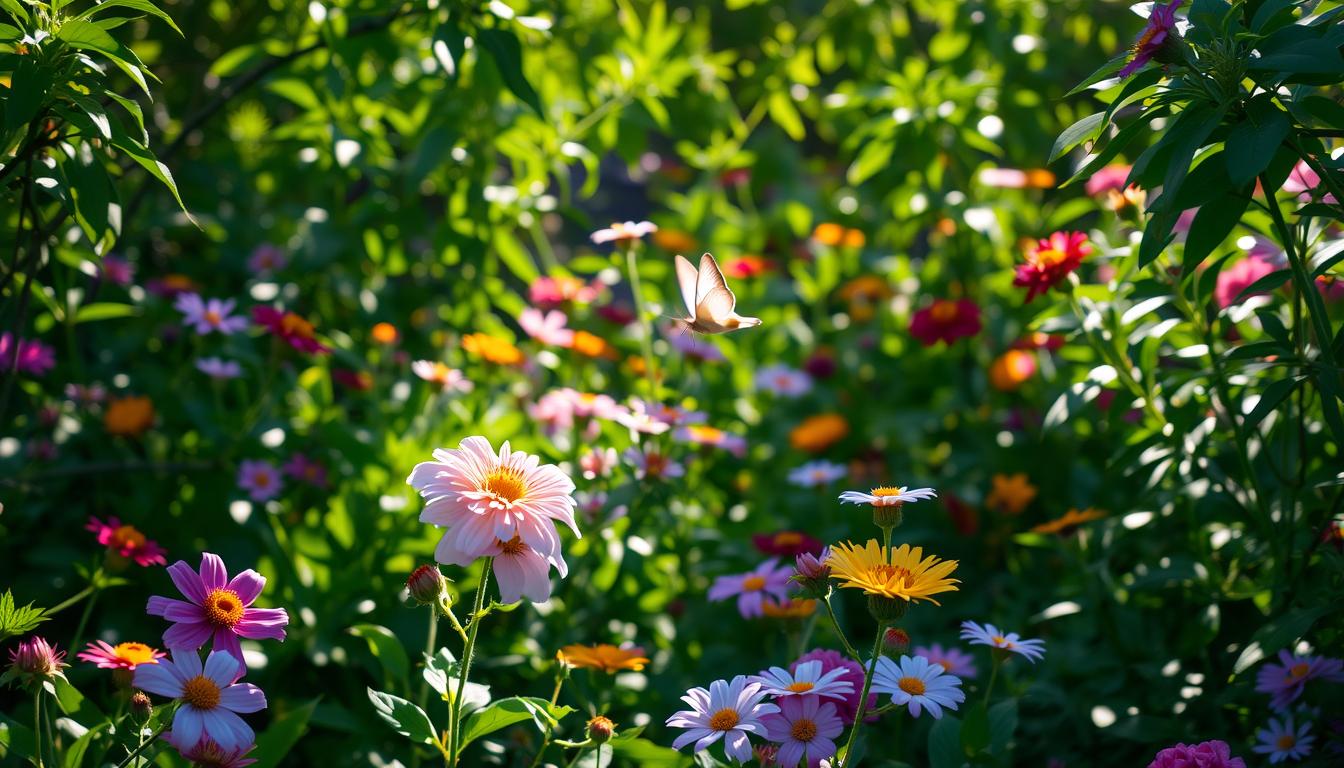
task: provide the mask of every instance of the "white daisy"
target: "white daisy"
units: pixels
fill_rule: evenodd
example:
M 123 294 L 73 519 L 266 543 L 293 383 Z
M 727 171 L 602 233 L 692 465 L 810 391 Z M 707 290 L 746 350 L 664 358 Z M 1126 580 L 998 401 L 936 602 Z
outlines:
M 892 506 L 899 505 L 904 503 L 936 498 L 936 491 L 931 488 L 923 488 L 911 489 L 903 487 L 884 487 L 874 488 L 869 494 L 858 491 L 846 491 L 840 494 L 839 501 L 857 504 L 868 504 L 874 506 Z
M 773 667 L 752 679 L 762 684 L 762 690 L 771 695 L 778 697 L 809 695 L 845 700 L 849 694 L 854 693 L 854 686 L 850 681 L 839 679 L 850 672 L 846 667 L 837 667 L 823 674 L 822 662 L 814 660 L 798 664 L 793 673 L 782 667 Z
M 1037 639 L 1022 640 L 1017 633 L 1004 633 L 992 624 L 980 625 L 972 621 L 962 621 L 960 638 L 974 644 L 985 645 L 1019 654 L 1033 662 L 1043 657 L 1045 646 L 1044 641 Z
M 960 688 L 962 680 L 948 673 L 941 665 L 929 662 L 925 657 L 902 655 L 898 663 L 885 656 L 878 658 L 871 686 L 872 692 L 892 694 L 892 703 L 898 706 L 907 706 L 911 715 L 917 718 L 924 708 L 936 719 L 941 719 L 943 708 L 956 710 L 958 704 L 965 701 L 965 694 Z

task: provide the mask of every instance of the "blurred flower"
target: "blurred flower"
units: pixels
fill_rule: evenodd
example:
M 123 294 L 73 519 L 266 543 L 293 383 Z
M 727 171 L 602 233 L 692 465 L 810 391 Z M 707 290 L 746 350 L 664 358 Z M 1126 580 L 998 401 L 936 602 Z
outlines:
M 954 647 L 944 649 L 938 642 L 926 647 L 924 646 L 917 647 L 913 650 L 914 655 L 926 658 L 930 663 L 942 666 L 947 672 L 962 678 L 973 678 L 978 674 L 974 662 L 973 657 Z
M 747 279 L 761 276 L 773 270 L 775 265 L 771 260 L 755 255 L 744 255 L 728 259 L 725 263 L 723 269 L 725 274 L 736 279 Z
M 988 371 L 988 376 L 991 386 L 1000 391 L 1011 392 L 1019 388 L 1036 374 L 1037 362 L 1034 354 L 1024 350 L 1010 349 L 998 357 L 992 362 Z
M 699 752 L 723 738 L 725 753 L 729 759 L 742 764 L 751 759 L 752 752 L 747 733 L 764 735 L 765 727 L 761 721 L 763 717 L 780 711 L 778 705 L 762 702 L 766 695 L 758 682 L 752 682 L 745 676 L 737 675 L 731 681 L 715 680 L 708 689 L 699 687 L 691 688 L 682 699 L 690 708 L 676 712 L 667 719 L 666 726 L 673 728 L 689 729 L 674 740 L 672 747 L 676 750 L 694 742 L 694 752 Z
M 829 246 L 862 247 L 866 242 L 866 237 L 861 230 L 847 228 L 839 224 L 826 222 L 819 224 L 815 227 L 812 233 L 812 239 L 819 243 Z
M 872 692 L 891 694 L 893 705 L 907 707 L 912 717 L 918 717 L 925 708 L 934 719 L 941 719 L 944 708 L 957 711 L 958 704 L 965 701 L 965 693 L 961 689 L 961 679 L 948 673 L 941 665 L 932 663 L 922 656 L 903 656 L 897 662 L 885 656 L 877 658 L 871 686 Z
M 287 260 L 285 253 L 280 247 L 270 243 L 261 243 L 254 248 L 247 261 L 248 270 L 255 275 L 262 276 L 267 275 L 286 266 Z
M 65 654 L 39 636 L 35 635 L 20 642 L 16 649 L 11 649 L 9 656 L 9 667 L 0 679 L 0 683 L 13 679 L 20 679 L 25 684 L 44 681 L 50 678 L 64 677 L 62 670 L 70 665 L 64 662 Z
M 652 240 L 659 248 L 672 253 L 681 253 L 695 251 L 696 241 L 689 233 L 679 230 L 671 229 L 659 229 L 654 232 Z
M 104 413 L 103 421 L 105 429 L 109 434 L 132 437 L 141 435 L 151 427 L 155 418 L 155 411 L 152 401 L 146 396 L 126 396 L 111 399 Z
M 763 554 L 778 556 L 794 556 L 804 553 L 820 553 L 825 546 L 822 542 L 804 533 L 796 531 L 781 531 L 774 534 L 756 534 L 752 536 L 754 546 Z
M 362 392 L 371 390 L 374 382 L 372 374 L 366 371 L 343 368 L 333 368 L 330 373 L 333 382 L 349 389 Z
M 195 293 L 183 293 L 177 296 L 174 307 L 184 314 L 183 324 L 194 329 L 198 335 L 205 335 L 213 331 L 219 332 L 223 335 L 229 335 L 247 328 L 248 322 L 245 317 L 231 315 L 237 303 L 234 299 L 215 299 L 203 300 L 201 296 Z
M 1057 285 L 1080 266 L 1084 258 L 1093 252 L 1084 233 L 1060 231 L 1038 241 L 1037 245 L 1025 255 L 1026 262 L 1017 266 L 1013 285 L 1027 288 L 1026 302 L 1030 303 L 1036 296 L 1044 294 L 1048 289 Z
M 601 337 L 583 330 L 575 330 L 568 348 L 590 358 L 615 360 L 620 355 L 614 347 Z
M 1095 197 L 1110 191 L 1118 191 L 1123 189 L 1133 166 L 1126 164 L 1113 164 L 1107 165 L 1093 173 L 1091 177 L 1085 182 L 1084 189 L 1088 196 Z
M 16 339 L 9 331 L 0 335 L 0 375 L 8 374 L 12 370 L 32 376 L 43 376 L 55 366 L 55 357 L 53 348 L 37 340 Z
M 1169 48 L 1172 41 L 1180 39 L 1175 33 L 1177 24 L 1176 10 L 1185 0 L 1173 0 L 1168 4 L 1153 3 L 1146 28 L 1133 45 L 1131 51 L 1132 58 L 1120 71 L 1118 75 L 1122 79 L 1130 76 L 1156 57 L 1160 60 L 1166 57 L 1164 49 Z
M 383 345 L 394 345 L 399 341 L 400 335 L 398 329 L 393 324 L 386 322 L 378 322 L 371 328 L 370 335 L 371 339 L 376 343 Z
M 599 244 L 610 242 L 627 242 L 640 239 L 658 230 L 657 225 L 647 221 L 633 222 L 628 221 L 612 223 L 609 228 L 597 230 L 591 234 L 592 243 Z
M 437 565 L 424 564 L 417 567 L 407 578 L 406 587 L 409 597 L 418 604 L 425 605 L 437 605 L 445 596 L 446 581 Z
M 246 757 L 255 747 L 255 742 L 238 747 L 226 749 L 205 735 L 195 744 L 180 743 L 171 729 L 163 735 L 164 740 L 176 748 L 183 759 L 200 768 L 245 768 L 258 760 Z
M 159 659 L 167 656 L 163 652 L 139 642 L 124 642 L 114 646 L 101 640 L 88 643 L 85 650 L 77 654 L 77 658 L 96 664 L 97 668 L 132 670 L 143 664 L 157 664 Z
M 851 684 L 853 692 L 837 703 L 837 711 L 843 722 L 847 725 L 853 724 L 857 713 L 861 690 L 865 677 L 865 670 L 861 665 L 837 651 L 826 649 L 815 649 L 799 657 L 789 668 L 794 671 L 803 664 L 813 661 L 821 662 L 823 675 L 838 668 L 845 671 L 838 679 L 847 681 Z M 876 721 L 871 711 L 877 709 L 877 693 L 870 693 L 865 708 L 868 712 L 864 722 Z
M 815 379 L 827 379 L 834 375 L 836 368 L 835 358 L 829 350 L 819 348 L 804 361 L 803 370 Z
M 618 462 L 618 455 L 614 448 L 608 447 L 604 449 L 594 446 L 580 456 L 579 463 L 584 478 L 590 480 L 608 476 Z
M 986 499 L 986 505 L 1000 512 L 1017 516 L 1028 506 L 1038 493 L 1037 487 L 1032 484 L 1025 473 L 1004 474 L 997 473 L 992 476 L 992 488 Z
M 955 560 L 942 560 L 932 555 L 925 558 L 921 547 L 911 548 L 907 543 L 889 551 L 875 540 L 870 540 L 861 547 L 849 542 L 833 545 L 826 563 L 832 570 L 831 578 L 839 580 L 841 588 L 855 588 L 870 596 L 900 600 L 906 603 L 923 600 L 939 605 L 930 595 L 957 590 L 959 581 L 947 577 L 959 566 Z
M 167 299 L 171 299 L 182 293 L 194 293 L 200 290 L 199 286 L 193 279 L 181 274 L 171 273 L 158 278 L 149 280 L 146 284 L 146 288 L 149 292 Z
M 644 650 L 638 646 L 620 647 L 605 643 L 588 646 L 579 644 L 567 645 L 560 649 L 559 658 L 562 663 L 575 668 L 589 668 L 612 674 L 622 671 L 642 671 L 650 660 L 644 654 Z
M 801 620 L 809 618 L 816 612 L 817 600 L 809 599 L 791 598 L 782 602 L 766 597 L 762 603 L 762 616 L 769 619 L 792 620 Z
M 726 359 L 722 351 L 714 344 L 706 340 L 701 339 L 691 333 L 681 332 L 674 329 L 664 334 L 668 339 L 672 347 L 690 359 L 706 362 L 721 362 Z
M 823 487 L 843 478 L 847 475 L 847 466 L 823 460 L 815 460 L 804 464 L 791 470 L 788 475 L 789 482 L 800 487 L 811 488 Z
M 1048 351 L 1056 351 L 1064 345 L 1066 338 L 1062 335 L 1039 332 L 1031 332 L 1012 344 L 1011 348 L 1025 350 L 1044 349 Z
M 52 461 L 57 457 L 58 453 L 56 445 L 52 440 L 42 437 L 35 437 L 28 442 L 26 448 L 26 452 L 29 457 L 35 461 L 47 462 Z
M 1321 187 L 1321 179 L 1318 173 L 1304 160 L 1299 160 L 1295 165 L 1281 187 L 1282 192 L 1300 195 L 1301 202 L 1309 202 L 1312 198 L 1315 191 Z M 1328 198 L 1325 202 L 1334 202 Z
M 835 741 L 843 732 L 844 726 L 835 703 L 822 701 L 814 696 L 778 698 L 779 713 L 767 715 L 762 720 L 768 738 L 779 745 L 776 760 L 779 766 L 796 766 L 804 762 L 811 768 L 835 757 L 838 748 Z
M 824 413 L 808 417 L 792 429 L 789 436 L 790 445 L 797 450 L 813 453 L 819 453 L 827 450 L 842 440 L 849 434 L 850 428 L 846 419 L 838 413 Z
M 547 435 L 552 435 L 559 431 L 571 428 L 574 422 L 574 400 L 566 389 L 546 391 L 535 403 L 528 405 L 528 415 L 542 426 Z
M 1334 682 L 1344 682 L 1344 663 L 1337 659 L 1312 655 L 1300 656 L 1283 648 L 1278 655 L 1279 663 L 1266 663 L 1257 673 L 1256 691 L 1271 695 L 1270 705 L 1272 709 L 1282 712 L 1302 694 L 1307 680 L 1318 679 Z
M 486 361 L 494 364 L 516 366 L 524 362 L 524 357 L 522 352 L 508 340 L 483 333 L 473 333 L 464 336 L 461 342 L 462 348 L 469 353 Z
M 187 602 L 151 595 L 146 610 L 149 615 L 162 616 L 173 624 L 164 634 L 163 642 L 177 657 L 182 649 L 194 651 L 210 642 L 214 652 L 225 652 L 243 664 L 243 658 L 239 638 L 284 640 L 289 619 L 287 612 L 281 608 L 268 609 L 251 607 L 266 585 L 266 579 L 251 569 L 243 570 L 231 580 L 220 556 L 208 552 L 202 554 L 199 573 L 181 559 L 167 568 L 169 575 Z
M 1324 274 L 1315 277 L 1315 286 L 1322 297 L 1328 301 L 1337 301 L 1344 297 L 1344 281 L 1335 275 L 1331 274 Z
M 1281 719 L 1269 719 L 1267 727 L 1257 731 L 1256 736 L 1259 743 L 1252 748 L 1255 753 L 1268 755 L 1271 765 L 1290 760 L 1299 761 L 1311 754 L 1315 736 L 1310 735 L 1311 722 L 1303 722 L 1295 726 L 1293 717 L 1289 715 Z
M 905 630 L 898 627 L 889 627 L 884 630 L 882 641 L 882 649 L 884 654 L 889 655 L 897 655 L 904 654 L 908 649 L 910 645 L 911 639 L 909 635 Z
M 755 378 L 755 382 L 758 389 L 768 391 L 777 396 L 795 398 L 806 394 L 812 390 L 812 379 L 804 372 L 792 368 L 783 364 L 775 364 L 758 369 Z
M 1246 768 L 1245 762 L 1240 758 L 1231 757 L 1229 746 L 1224 741 L 1213 740 L 1194 745 L 1177 744 L 1159 751 L 1147 768 Z
M 623 327 L 633 322 L 636 318 L 635 312 L 630 308 L 624 304 L 619 304 L 612 302 L 600 306 L 596 308 L 596 314 L 608 322 Z
M 780 764 L 778 760 L 779 746 L 774 744 L 764 744 L 753 746 L 753 756 L 761 768 L 780 768 Z
M 283 488 L 283 482 L 279 472 L 272 463 L 262 460 L 244 460 L 240 463 L 237 478 L 237 484 L 239 488 L 247 492 L 252 501 L 259 502 L 267 501 L 277 497 Z
M 749 183 L 751 179 L 751 167 L 740 167 L 726 170 L 720 173 L 719 178 L 720 183 L 724 186 L 740 186 Z
M 440 391 L 464 393 L 472 391 L 474 384 L 465 378 L 464 374 L 459 370 L 451 368 L 440 362 L 434 362 L 426 360 L 417 360 L 412 363 L 412 371 L 417 377 L 438 387 Z
M 941 499 L 957 532 L 964 536 L 974 535 L 979 529 L 980 520 L 978 510 L 952 493 L 944 493 Z
M 708 592 L 707 597 L 710 601 L 720 601 L 736 597 L 738 609 L 743 618 L 758 618 L 763 615 L 762 606 L 763 598 L 769 597 L 781 602 L 788 599 L 788 582 L 792 572 L 787 566 L 780 565 L 772 559 L 762 563 L 752 570 L 745 573 L 717 577 Z
M 574 331 L 567 328 L 567 319 L 564 313 L 558 310 L 550 310 L 544 313 L 540 310 L 533 308 L 527 308 L 519 315 L 519 324 L 528 335 L 543 344 L 562 347 L 568 347 L 572 344 L 574 337 Z
M 870 303 L 877 303 L 891 297 L 892 291 L 889 281 L 877 275 L 867 274 L 852 279 L 847 282 L 838 290 L 837 295 L 841 300 L 852 303 L 858 301 Z
M 707 425 L 691 424 L 675 430 L 674 437 L 681 442 L 721 448 L 739 457 L 745 455 L 747 444 L 743 437 Z
M 106 523 L 91 515 L 85 529 L 95 533 L 97 542 L 116 556 L 130 560 L 143 567 L 166 564 L 165 551 L 157 542 L 149 539 L 133 525 L 123 525 L 117 516 L 109 517 Z
M 89 408 L 102 403 L 106 398 L 107 392 L 104 386 L 97 383 L 89 384 L 67 383 L 63 393 L 76 407 Z
M 769 695 L 781 698 L 795 696 L 814 696 L 844 700 L 850 695 L 856 693 L 853 682 L 843 679 L 848 670 L 844 668 L 832 668 L 824 671 L 822 662 L 817 659 L 796 664 L 792 670 L 785 669 L 781 667 L 773 667 L 752 678 L 762 685 L 762 689 Z
M 555 277 L 544 276 L 536 279 L 529 286 L 530 303 L 543 310 L 557 308 L 564 304 L 572 302 L 586 304 L 596 299 L 600 292 L 599 285 L 589 285 L 574 277 L 563 275 Z
M 667 418 L 669 414 L 668 407 L 660 404 L 651 404 L 639 398 L 632 398 L 630 407 L 616 417 L 616 421 L 636 433 L 656 435 L 666 433 L 671 427 L 674 421 Z M 675 408 L 670 415 L 675 419 Z
M 239 377 L 242 372 L 241 366 L 238 362 L 215 357 L 204 357 L 196 360 L 194 365 L 197 370 L 214 379 L 225 380 Z
M 923 488 L 911 489 L 903 487 L 880 487 L 872 489 L 870 493 L 864 493 L 860 491 L 845 491 L 838 496 L 841 503 L 866 504 L 876 507 L 895 506 L 900 506 L 905 503 L 937 498 L 937 492 L 931 488 Z
M 317 488 L 325 488 L 327 484 L 327 469 L 322 463 L 310 458 L 305 453 L 295 453 L 282 467 L 283 472 L 290 477 Z
M 1214 295 L 1217 302 L 1222 309 L 1240 303 L 1243 291 L 1262 278 L 1276 271 L 1276 267 L 1264 259 L 1249 256 L 1220 271 L 1216 279 Z M 1258 291 L 1256 295 L 1265 293 L 1265 291 Z
M 1017 633 L 1004 633 L 992 624 L 979 625 L 975 622 L 967 620 L 962 622 L 961 627 L 960 638 L 974 645 L 986 645 L 999 651 L 1015 653 L 1033 662 L 1043 657 L 1045 649 L 1044 641 L 1037 639 L 1022 640 Z
M 108 255 L 103 257 L 98 266 L 97 272 L 100 279 L 122 287 L 128 286 L 132 282 L 134 274 L 134 266 L 127 260 L 121 257 L 113 255 Z
M 198 744 L 204 734 L 224 750 L 238 750 L 253 743 L 256 735 L 238 714 L 256 712 L 266 707 L 266 699 L 261 689 L 252 684 L 235 682 L 245 670 L 242 660 L 220 650 L 212 651 L 203 666 L 195 651 L 175 647 L 172 659 L 138 667 L 134 674 L 134 686 L 149 693 L 177 699 L 183 702 L 173 717 L 173 737 L 182 744 Z
M 296 350 L 310 354 L 325 354 L 331 350 L 316 340 L 314 326 L 303 317 L 294 313 L 263 305 L 252 307 L 253 320 Z
M 1031 188 L 1036 189 L 1048 189 L 1055 186 L 1056 178 L 1052 172 L 1044 169 L 1023 170 L 1008 168 L 983 168 L 977 175 L 977 180 L 981 185 L 998 188 L 1017 189 Z
M 968 299 L 962 299 L 954 301 L 937 299 L 930 306 L 918 311 L 913 315 L 910 325 L 910 333 L 925 346 L 932 346 L 940 341 L 950 345 L 961 338 L 968 338 L 979 333 L 981 329 L 980 309 L 976 303 Z
M 1092 508 L 1088 508 L 1083 510 L 1071 509 L 1064 515 L 1051 521 L 1032 527 L 1030 532 L 1046 534 L 1057 534 L 1061 536 L 1066 536 L 1074 532 L 1082 524 L 1100 519 L 1106 516 L 1104 512 Z

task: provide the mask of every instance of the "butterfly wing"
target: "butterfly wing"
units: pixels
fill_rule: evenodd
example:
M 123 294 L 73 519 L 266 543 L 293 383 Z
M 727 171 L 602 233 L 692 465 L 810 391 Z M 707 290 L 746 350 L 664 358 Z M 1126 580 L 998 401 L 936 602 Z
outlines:
M 727 285 L 725 279 L 712 254 L 707 253 L 702 256 L 698 275 L 697 296 L 694 314 L 696 318 L 709 321 L 717 325 L 722 325 L 734 312 L 736 302 L 735 295 Z
M 699 277 L 695 268 L 690 262 L 680 255 L 676 255 L 674 261 L 676 273 L 680 291 L 687 309 L 688 316 L 694 318 L 697 311 L 697 286 Z

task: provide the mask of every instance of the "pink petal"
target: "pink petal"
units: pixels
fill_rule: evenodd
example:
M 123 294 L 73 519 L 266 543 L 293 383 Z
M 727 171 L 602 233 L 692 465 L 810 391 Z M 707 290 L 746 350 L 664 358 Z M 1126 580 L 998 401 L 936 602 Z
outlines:
M 228 583 L 227 588 L 237 593 L 244 606 L 251 605 L 263 590 L 267 580 L 251 568 L 239 573 Z
M 206 591 L 223 588 L 227 586 L 228 580 L 226 567 L 220 557 L 211 553 L 203 553 L 200 570 L 201 581 Z
M 180 560 L 166 569 L 175 585 L 184 596 L 193 603 L 200 604 L 204 602 L 206 595 L 206 589 L 199 575 L 184 562 Z
M 205 620 L 204 610 L 198 605 L 178 600 L 156 596 L 151 596 L 148 602 L 146 612 L 151 615 L 161 616 L 171 622 L 199 623 Z
M 164 633 L 163 638 L 164 645 L 172 649 L 187 649 L 193 651 L 201 647 L 210 639 L 212 632 L 211 626 L 206 623 L 191 623 L 181 622 L 173 625 Z

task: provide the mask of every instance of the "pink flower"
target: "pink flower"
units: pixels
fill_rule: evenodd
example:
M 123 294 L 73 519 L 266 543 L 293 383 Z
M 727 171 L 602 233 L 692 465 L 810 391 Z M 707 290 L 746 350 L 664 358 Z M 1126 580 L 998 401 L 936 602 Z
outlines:
M 1127 187 L 1125 183 L 1131 171 L 1132 166 L 1125 164 L 1109 164 L 1097 171 L 1086 181 L 1084 189 L 1087 195 L 1091 197 L 1096 197 L 1111 191 L 1121 192 Z
M 756 534 L 752 536 L 753 544 L 757 550 L 767 555 L 780 556 L 796 556 L 805 553 L 819 554 L 825 546 L 822 542 L 802 532 L 790 530 L 786 530 L 771 534 Z
M 979 307 L 975 302 L 968 299 L 950 300 L 936 299 L 931 305 L 916 312 L 912 318 L 910 325 L 910 333 L 925 346 L 932 346 L 940 341 L 949 345 L 962 338 L 969 338 L 979 333 L 982 327 Z
M 119 286 L 127 286 L 132 282 L 134 274 L 134 266 L 124 258 L 112 255 L 104 256 L 98 267 L 98 278 Z
M 569 347 L 573 342 L 574 332 L 566 327 L 567 319 L 564 313 L 558 310 L 550 310 L 544 313 L 540 309 L 528 308 L 522 312 L 519 318 L 519 324 L 528 335 L 543 344 L 562 347 Z
M 194 364 L 197 370 L 216 380 L 225 380 L 237 378 L 242 374 L 241 366 L 238 362 L 215 357 L 205 357 L 197 360 Z
M 1013 285 L 1028 288 L 1026 300 L 1029 304 L 1037 295 L 1044 294 L 1048 289 L 1057 285 L 1080 266 L 1084 258 L 1092 252 L 1092 247 L 1088 244 L 1086 235 L 1080 232 L 1060 232 L 1053 233 L 1047 238 L 1039 240 L 1036 246 L 1026 254 L 1026 262 L 1017 266 Z
M 524 543 L 518 534 L 507 540 L 493 538 L 473 555 L 445 546 L 452 530 L 444 536 L 436 550 L 435 557 L 441 563 L 467 567 L 479 556 L 492 556 L 492 568 L 500 593 L 501 603 L 514 603 L 525 597 L 532 602 L 544 602 L 549 599 L 552 587 L 549 576 L 549 568 L 554 565 L 560 578 L 567 576 L 567 566 L 558 548 L 551 554 L 545 554 Z
M 758 370 L 755 378 L 755 382 L 758 389 L 768 391 L 776 396 L 794 398 L 803 396 L 810 392 L 813 386 L 812 379 L 807 373 L 782 364 L 778 364 L 764 367 Z
M 543 276 L 533 281 L 529 287 L 529 296 L 531 304 L 542 309 L 552 309 L 568 303 L 587 304 L 596 299 L 600 293 L 600 288 L 597 284 L 589 285 L 576 278 L 568 276 L 553 277 Z
M 977 676 L 977 670 L 972 656 L 952 647 L 944 649 L 938 642 L 926 647 L 922 646 L 914 648 L 913 654 L 925 658 L 932 664 L 941 665 L 945 671 L 958 677 L 971 678 Z
M 1344 663 L 1337 659 L 1319 656 L 1299 656 L 1284 648 L 1278 654 L 1278 663 L 1268 663 L 1261 667 L 1257 675 L 1256 691 L 1271 695 L 1270 705 L 1272 709 L 1282 712 L 1301 695 L 1307 681 L 1317 679 L 1334 682 L 1344 682 Z
M 245 670 L 240 659 L 219 650 L 211 652 L 203 665 L 195 650 L 175 647 L 172 659 L 149 665 L 141 665 L 134 672 L 133 686 L 147 692 L 181 700 L 182 704 L 174 714 L 173 725 L 174 743 L 198 745 L 205 735 L 223 750 L 239 750 L 253 743 L 256 735 L 238 714 L 256 712 L 267 707 L 264 693 L 256 685 L 235 682 Z
M 609 228 L 598 230 L 592 233 L 591 240 L 596 244 L 611 242 L 627 242 L 642 238 L 658 230 L 656 225 L 651 222 L 645 221 L 637 222 L 627 221 L 613 223 Z
M 203 736 L 196 744 L 182 744 L 172 730 L 164 732 L 163 739 L 178 750 L 182 758 L 195 765 L 211 768 L 244 768 L 258 761 L 245 755 L 255 748 L 255 743 L 248 743 L 246 746 L 226 749 L 213 741 L 207 736 Z
M 327 484 L 327 469 L 323 464 L 302 453 L 295 453 L 282 468 L 285 474 L 292 478 L 299 480 L 317 488 L 325 488 Z
M 718 577 L 706 595 L 710 601 L 720 601 L 736 597 L 738 610 L 744 618 L 757 618 L 763 615 L 762 603 L 765 596 L 784 603 L 789 597 L 788 583 L 793 571 L 790 567 L 779 565 L 774 559 L 764 562 L 749 572 Z
M 238 487 L 247 492 L 253 502 L 263 502 L 276 498 L 279 494 L 283 487 L 283 480 L 280 474 L 272 463 L 262 460 L 245 460 L 240 463 L 237 478 Z
M 1260 279 L 1277 270 L 1274 266 L 1259 258 L 1248 256 L 1230 267 L 1225 268 L 1218 274 L 1215 286 L 1215 298 L 1221 308 L 1227 308 L 1239 303 L 1242 292 Z
M 1280 189 L 1285 192 L 1298 195 L 1299 200 L 1303 202 L 1309 202 L 1323 189 L 1320 175 L 1304 160 L 1299 160 Z M 1329 204 L 1335 204 L 1335 195 L 1326 194 L 1321 197 L 1322 202 Z
M 296 350 L 310 354 L 325 354 L 331 350 L 316 339 L 314 326 L 304 318 L 292 312 L 283 311 L 269 306 L 253 306 L 252 311 L 253 320 L 274 335 L 280 338 Z
M 55 366 L 55 358 L 53 348 L 37 340 L 16 339 L 9 331 L 0 335 L 0 376 L 15 371 L 33 376 L 43 376 Z
M 580 537 L 574 518 L 574 482 L 554 465 L 541 465 L 537 457 L 511 449 L 507 440 L 496 454 L 487 438 L 474 436 L 464 439 L 457 450 L 436 449 L 433 460 L 416 465 L 407 480 L 427 501 L 419 520 L 446 528 L 436 551 L 436 559 L 443 563 L 467 564 L 484 555 L 508 554 L 515 567 L 537 567 L 538 557 L 541 563 L 551 560 L 563 572 L 560 541 L 555 524 L 558 520 Z M 517 538 L 523 549 L 536 551 L 531 555 L 518 548 Z
M 1119 78 L 1126 78 L 1141 68 L 1161 52 L 1171 39 L 1176 38 L 1173 34 L 1176 30 L 1176 10 L 1185 0 L 1174 0 L 1168 5 L 1154 3 L 1145 29 L 1132 47 L 1132 58 L 1119 73 Z
M 251 607 L 264 588 L 266 579 L 250 568 L 230 579 L 222 559 L 212 553 L 203 553 L 199 574 L 181 559 L 166 570 L 187 601 L 155 596 L 149 597 L 147 614 L 164 617 L 173 624 L 163 635 L 164 645 L 173 650 L 176 658 L 179 649 L 196 650 L 213 640 L 213 651 L 226 651 L 241 663 L 243 658 L 239 638 L 284 640 L 289 619 L 286 611 L 280 608 L 268 609 Z
M 797 766 L 806 758 L 808 768 L 817 768 L 823 759 L 828 760 L 837 753 L 836 739 L 844 729 L 836 704 L 814 695 L 782 697 L 776 702 L 780 709 L 778 713 L 768 715 L 761 719 L 767 730 L 767 738 L 780 745 L 776 760 L 780 766 Z
M 65 654 L 40 636 L 35 635 L 19 643 L 18 647 L 10 651 L 9 660 L 10 666 L 0 678 L 0 683 L 16 678 L 21 678 L 28 683 L 54 677 L 63 677 L 63 669 L 70 666 L 64 662 Z
M 254 275 L 261 276 L 267 275 L 276 270 L 283 269 L 287 261 L 284 251 L 279 247 L 270 243 L 262 243 L 255 248 L 249 257 L 247 263 L 248 268 Z
M 609 475 L 618 462 L 618 456 L 614 448 L 605 448 L 593 447 L 580 456 L 579 463 L 584 478 L 590 480 Z
M 826 561 L 830 553 L 829 547 L 824 546 L 816 553 L 805 551 L 797 554 L 795 558 L 795 573 L 793 578 L 813 581 L 827 579 L 832 571 Z
M 417 360 L 412 363 L 412 370 L 415 375 L 423 380 L 435 385 L 443 392 L 455 392 L 464 393 L 472 391 L 474 384 L 465 378 L 464 374 L 459 370 L 451 368 L 442 363 L 425 360 Z
M 635 477 L 640 480 L 678 478 L 684 476 L 685 470 L 682 465 L 661 452 L 655 447 L 646 445 L 637 447 L 633 446 L 626 449 L 622 456 L 626 462 L 634 467 Z
M 573 399 L 563 390 L 552 390 L 541 396 L 535 403 L 528 406 L 528 413 L 530 417 L 540 423 L 547 435 L 552 435 L 563 429 L 569 429 L 574 424 Z
M 195 293 L 183 293 L 177 296 L 174 307 L 184 314 L 183 324 L 194 329 L 198 335 L 205 335 L 213 331 L 228 335 L 245 329 L 249 323 L 245 317 L 231 315 L 237 304 L 234 299 L 215 299 L 203 300 L 201 296 Z
M 747 447 L 746 438 L 706 425 L 692 424 L 680 428 L 673 434 L 678 441 L 694 444 L 722 448 L 739 457 L 745 455 Z
M 114 646 L 101 640 L 87 644 L 86 650 L 77 654 L 77 658 L 95 664 L 98 668 L 133 670 L 143 664 L 156 664 L 166 654 L 145 644 L 136 642 L 125 642 Z
M 94 517 L 90 517 L 85 529 L 94 532 L 98 543 L 106 547 L 115 555 L 130 560 L 143 567 L 166 564 L 165 550 L 155 541 L 149 539 L 134 526 L 122 524 L 118 517 L 112 516 L 105 523 Z
M 809 661 L 818 660 L 822 662 L 823 674 L 840 667 L 848 671 L 838 679 L 851 681 L 854 693 L 848 694 L 843 702 L 837 702 L 838 713 L 845 725 L 852 725 L 856 716 L 865 674 L 864 668 L 838 651 L 827 649 L 815 649 L 798 658 L 789 668 L 795 672 L 798 666 Z M 877 708 L 878 696 L 871 692 L 865 710 L 870 713 Z M 870 714 L 865 717 L 865 722 L 872 722 L 877 719 Z
M 1147 768 L 1247 768 L 1244 759 L 1230 756 L 1230 748 L 1224 741 L 1214 740 L 1194 745 L 1180 743 L 1159 751 Z

